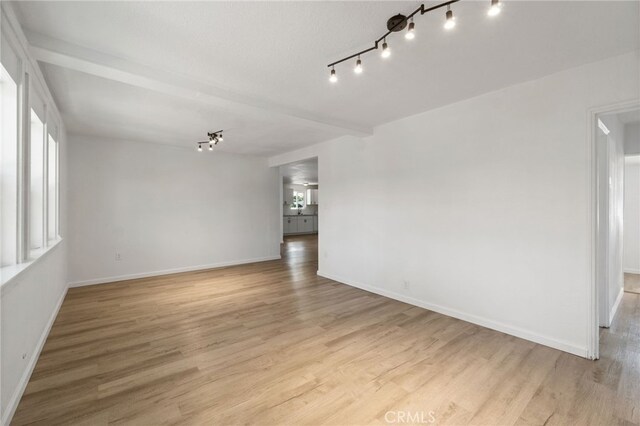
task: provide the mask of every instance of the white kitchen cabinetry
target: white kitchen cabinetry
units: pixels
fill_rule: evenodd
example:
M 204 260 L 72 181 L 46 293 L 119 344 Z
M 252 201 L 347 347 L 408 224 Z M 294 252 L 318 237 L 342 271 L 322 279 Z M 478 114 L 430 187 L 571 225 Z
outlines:
M 298 233 L 309 233 L 313 232 L 313 217 L 311 216 L 301 216 L 297 218 L 298 220 L 298 224 L 297 230 L 298 228 Z
M 283 216 L 283 232 L 285 235 L 292 234 L 308 234 L 312 233 L 317 232 L 318 228 L 318 217 L 310 215 L 301 215 L 297 216 Z
M 318 189 L 308 189 L 307 192 L 307 205 L 318 205 Z
M 298 217 L 287 217 L 283 218 L 283 230 L 284 234 L 288 234 L 297 233 L 298 231 Z

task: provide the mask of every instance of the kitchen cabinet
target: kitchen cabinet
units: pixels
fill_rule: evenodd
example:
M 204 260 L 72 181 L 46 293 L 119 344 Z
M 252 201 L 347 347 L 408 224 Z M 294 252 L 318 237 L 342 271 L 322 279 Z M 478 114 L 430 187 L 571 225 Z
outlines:
M 298 231 L 298 217 L 287 217 L 283 218 L 283 230 L 284 234 L 288 234 L 297 233 Z
M 318 189 L 307 189 L 307 205 L 318 205 Z
M 296 216 L 283 216 L 283 232 L 285 235 L 294 234 L 310 234 L 318 231 L 318 217 L 313 215 L 298 215 Z
M 311 216 L 300 216 L 299 218 L 298 216 L 297 231 L 299 233 L 309 233 L 313 232 L 313 217 Z

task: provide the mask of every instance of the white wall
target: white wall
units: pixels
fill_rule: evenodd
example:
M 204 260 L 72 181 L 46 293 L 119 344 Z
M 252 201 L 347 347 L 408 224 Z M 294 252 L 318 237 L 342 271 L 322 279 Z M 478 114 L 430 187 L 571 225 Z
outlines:
M 640 274 L 640 156 L 630 156 L 625 158 L 624 219 L 624 272 Z
M 69 218 L 73 226 L 70 230 L 69 274 L 72 285 L 90 284 L 134 277 L 279 258 L 280 227 L 278 170 L 267 167 L 267 159 L 234 155 L 137 142 L 98 139 L 90 137 L 70 136 L 69 181 Z M 120 253 L 122 259 L 116 262 L 116 253 Z
M 22 272 L 3 285 L 0 294 L 0 423 L 8 424 L 11 419 L 38 358 L 39 354 L 67 290 L 67 244 L 66 237 L 67 221 L 66 184 L 67 180 L 66 165 L 67 142 L 65 132 L 58 112 L 35 60 L 29 54 L 28 45 L 10 4 L 6 2 L 0 2 L 2 10 L 2 37 L 7 37 L 17 51 L 22 62 L 22 71 L 28 72 L 32 80 L 32 85 L 39 85 L 47 105 L 46 121 L 51 128 L 55 127 L 60 130 L 57 139 L 59 144 L 60 210 L 60 235 L 64 238 L 61 242 L 24 268 L 25 264 L 21 265 Z
M 638 93 L 638 54 L 630 54 L 579 67 L 383 125 L 375 129 L 374 135 L 364 139 L 345 137 L 269 159 L 272 166 L 319 156 L 319 176 L 323 189 L 319 215 L 323 231 L 319 237 L 319 270 L 324 276 L 586 357 L 590 339 L 591 243 L 591 154 L 589 143 L 589 109 L 632 100 Z M 353 200 L 352 209 L 366 214 L 344 215 L 344 199 Z

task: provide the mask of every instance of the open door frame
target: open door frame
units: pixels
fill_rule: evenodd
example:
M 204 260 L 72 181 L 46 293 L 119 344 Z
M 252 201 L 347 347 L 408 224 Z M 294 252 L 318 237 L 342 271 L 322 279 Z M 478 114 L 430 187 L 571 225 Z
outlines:
M 603 207 L 608 207 L 608 195 L 601 193 L 599 180 L 600 172 L 598 148 L 597 142 L 599 137 L 598 118 L 599 114 L 614 113 L 621 113 L 640 108 L 640 102 L 636 100 L 592 109 L 588 111 L 588 160 L 589 164 L 588 191 L 591 200 L 588 221 L 590 240 L 589 262 L 590 268 L 589 274 L 590 282 L 588 289 L 589 310 L 588 333 L 588 349 L 587 358 L 594 359 L 599 359 L 599 334 L 602 303 L 608 301 L 602 300 L 601 290 L 598 277 L 605 272 L 608 278 L 608 271 L 601 271 L 602 265 L 608 263 L 600 261 L 604 255 L 608 262 L 608 254 L 600 240 L 604 235 L 608 235 L 608 218 L 605 223 L 600 216 L 600 212 Z M 600 227 L 607 226 L 606 233 Z M 603 202 L 607 206 L 602 206 Z

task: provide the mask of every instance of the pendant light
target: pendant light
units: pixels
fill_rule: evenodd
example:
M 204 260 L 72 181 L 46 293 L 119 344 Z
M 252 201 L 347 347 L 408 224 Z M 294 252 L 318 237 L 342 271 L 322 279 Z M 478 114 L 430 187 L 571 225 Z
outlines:
M 455 21 L 452 10 L 451 11 L 450 5 L 447 5 L 446 20 L 444 26 L 445 29 L 449 30 L 455 27 L 456 24 Z
M 386 42 L 386 37 L 383 42 L 381 56 L 383 58 L 387 58 L 389 57 L 391 53 L 387 43 Z
M 487 13 L 490 16 L 494 16 L 498 15 L 501 11 L 501 4 L 499 0 L 491 0 L 491 5 Z
M 362 63 L 360 58 L 358 55 L 358 58 L 356 62 L 356 67 L 355 65 L 354 71 L 356 74 L 360 74 L 363 72 Z
M 415 30 L 414 32 L 415 25 L 413 21 L 413 17 L 412 16 L 411 21 L 408 26 L 407 32 L 405 34 L 405 38 L 408 40 L 413 40 L 415 37 Z
M 336 83 L 338 79 L 334 68 L 332 68 L 330 74 L 329 82 L 330 81 L 332 83 Z

